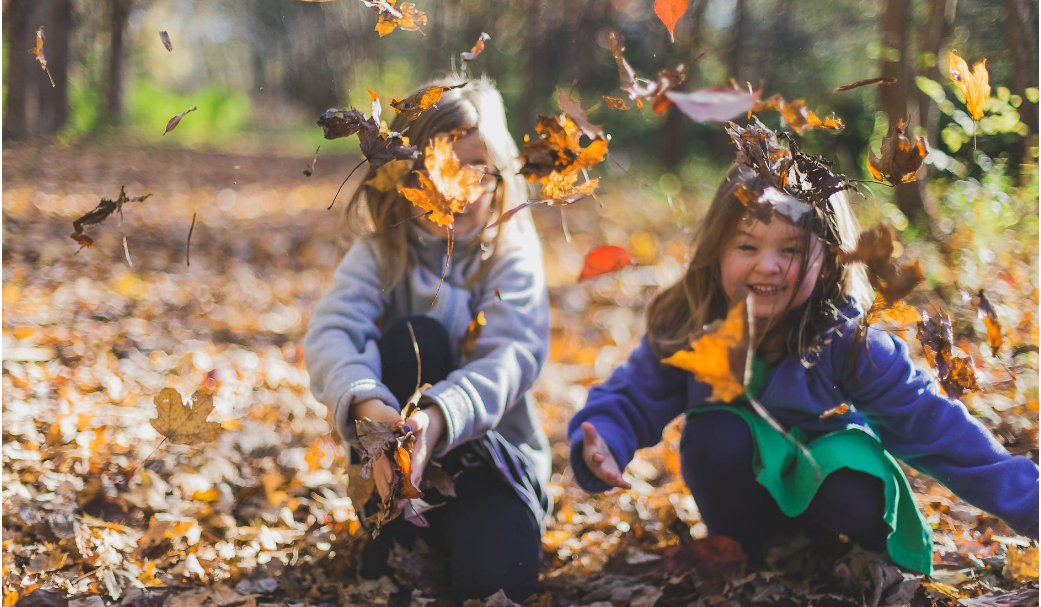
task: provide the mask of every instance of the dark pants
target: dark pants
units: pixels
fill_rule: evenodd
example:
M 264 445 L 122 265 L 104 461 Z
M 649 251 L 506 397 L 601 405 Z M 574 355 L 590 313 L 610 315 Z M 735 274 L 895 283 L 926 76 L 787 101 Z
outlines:
M 752 556 L 758 552 L 764 539 L 770 536 L 815 526 L 839 534 L 844 534 L 867 549 L 884 552 L 889 528 L 883 520 L 885 505 L 884 486 L 880 478 L 844 467 L 827 476 L 805 512 L 794 519 L 784 515 L 768 491 L 755 480 L 753 470 L 753 439 L 747 423 L 737 415 L 724 411 L 713 411 L 696 416 L 684 429 L 682 456 L 682 471 L 685 482 L 690 489 L 710 534 L 728 536 L 740 542 L 746 553 Z
M 378 537 L 368 542 L 362 555 L 361 576 L 370 580 L 391 572 L 387 560 L 394 542 L 410 548 L 419 538 L 444 554 L 452 596 L 460 601 L 490 596 L 502 588 L 514 602 L 520 602 L 536 592 L 541 545 L 540 527 L 531 510 L 492 464 L 477 457 L 465 444 L 448 454 L 440 462 L 448 472 L 461 472 L 455 484 L 456 497 L 444 499 L 445 504 L 423 513 L 430 526 L 422 529 L 400 518 L 383 527 Z M 402 320 L 389 327 L 379 340 L 384 383 L 403 404 L 416 388 L 416 355 L 407 324 Z M 429 317 L 409 317 L 419 347 L 422 373 L 421 383 L 435 383 L 443 379 L 455 368 L 448 336 L 443 326 Z

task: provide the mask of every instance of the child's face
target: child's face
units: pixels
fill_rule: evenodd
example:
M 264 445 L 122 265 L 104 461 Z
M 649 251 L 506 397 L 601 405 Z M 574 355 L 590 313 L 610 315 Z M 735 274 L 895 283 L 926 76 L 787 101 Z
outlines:
M 732 303 L 743 287 L 752 296 L 754 316 L 763 319 L 773 318 L 807 301 L 819 277 L 823 261 L 823 246 L 815 236 L 807 240 L 804 230 L 776 217 L 771 223 L 741 221 L 735 234 L 727 245 L 721 260 L 723 290 Z M 809 255 L 808 267 L 802 285 L 797 284 L 804 258 Z
M 484 224 L 488 215 L 498 183 L 498 178 L 492 174 L 497 172 L 489 157 L 488 150 L 476 130 L 471 131 L 453 143 L 453 150 L 461 165 L 465 166 L 469 165 L 479 171 L 489 173 L 481 180 L 481 184 L 485 186 L 485 192 L 474 202 L 466 206 L 463 212 L 454 215 L 454 230 L 456 234 L 466 233 Z M 421 225 L 428 231 L 439 235 L 445 234 L 444 229 L 429 221 L 422 221 Z

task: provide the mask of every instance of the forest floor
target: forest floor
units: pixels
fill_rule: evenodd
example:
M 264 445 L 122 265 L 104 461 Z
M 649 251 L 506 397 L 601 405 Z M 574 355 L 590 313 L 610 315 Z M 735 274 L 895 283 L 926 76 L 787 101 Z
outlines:
M 331 212 L 325 209 L 354 158 L 319 157 L 314 177 L 301 175 L 310 158 L 263 158 L 130 147 L 105 149 L 29 144 L 3 150 L 3 607 L 38 605 L 173 607 L 192 605 L 443 605 L 434 561 L 417 552 L 398 555 L 396 577 L 362 583 L 354 576 L 361 532 L 349 497 L 343 452 L 326 419 L 326 409 L 311 396 L 300 343 L 311 308 L 324 291 L 343 250 L 336 240 L 345 194 Z M 544 248 L 552 309 L 551 356 L 533 392 L 554 450 L 553 513 L 546 530 L 540 591 L 528 604 L 545 607 L 571 605 L 967 605 L 1038 604 L 1038 545 L 957 498 L 930 478 L 910 474 L 920 507 L 934 528 L 936 574 L 925 579 L 843 542 L 794 538 L 748 560 L 725 541 L 709 540 L 694 503 L 678 476 L 678 422 L 668 428 L 662 446 L 643 451 L 629 467 L 633 490 L 588 497 L 576 487 L 567 468 L 566 420 L 584 401 L 585 390 L 625 359 L 642 332 L 642 311 L 652 292 L 681 273 L 695 200 L 675 208 L 631 182 L 624 192 L 602 187 L 603 209 L 590 198 L 567 213 L 572 239 L 566 242 L 556 210 L 534 209 Z M 989 287 L 1013 345 L 995 359 L 973 333 L 976 305 L 965 297 L 950 306 L 961 351 L 973 357 L 983 391 L 965 401 L 1011 450 L 1038 459 L 1037 251 L 1015 252 L 997 250 Z M 170 386 L 186 397 L 198 388 L 212 391 L 221 434 L 206 446 L 169 445 L 150 426 L 154 396 Z M 71 239 L 72 221 L 123 186 L 129 196 L 153 194 L 87 231 L 97 242 L 83 250 Z M 578 284 L 584 253 L 602 243 L 624 245 L 641 265 Z M 940 261 L 923 247 L 928 276 L 944 276 Z

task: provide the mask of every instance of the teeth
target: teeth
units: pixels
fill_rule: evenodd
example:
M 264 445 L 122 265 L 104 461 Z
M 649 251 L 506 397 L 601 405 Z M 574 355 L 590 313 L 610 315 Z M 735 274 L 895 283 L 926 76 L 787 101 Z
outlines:
M 758 294 L 766 295 L 770 295 L 778 293 L 783 289 L 778 286 L 756 285 L 749 285 L 749 289 L 754 292 Z

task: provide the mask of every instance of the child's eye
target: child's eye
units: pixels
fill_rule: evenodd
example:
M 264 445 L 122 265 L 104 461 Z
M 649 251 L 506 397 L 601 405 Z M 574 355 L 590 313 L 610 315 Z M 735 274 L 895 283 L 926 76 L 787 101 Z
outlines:
M 756 249 L 753 245 L 747 244 L 740 244 L 736 247 L 741 251 L 755 251 Z
M 803 253 L 803 250 L 801 248 L 789 247 L 782 250 L 782 252 L 788 255 L 798 255 Z

